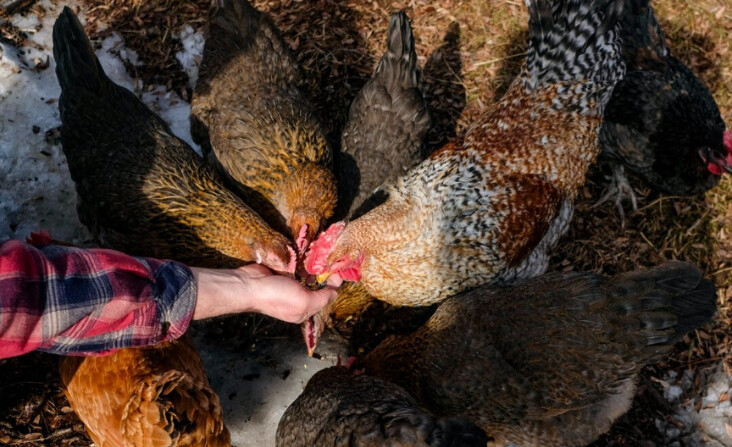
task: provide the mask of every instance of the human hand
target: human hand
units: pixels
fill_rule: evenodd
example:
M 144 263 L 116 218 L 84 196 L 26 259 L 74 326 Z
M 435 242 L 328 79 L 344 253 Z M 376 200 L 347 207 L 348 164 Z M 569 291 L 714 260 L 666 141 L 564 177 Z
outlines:
M 317 312 L 337 296 L 336 289 L 330 287 L 317 291 L 311 291 L 302 286 L 299 282 L 291 278 L 275 274 L 265 267 L 257 264 L 252 264 L 236 269 L 214 269 L 192 268 L 197 286 L 197 303 L 193 319 L 201 319 L 230 313 L 245 312 L 258 312 L 290 323 L 301 323 Z

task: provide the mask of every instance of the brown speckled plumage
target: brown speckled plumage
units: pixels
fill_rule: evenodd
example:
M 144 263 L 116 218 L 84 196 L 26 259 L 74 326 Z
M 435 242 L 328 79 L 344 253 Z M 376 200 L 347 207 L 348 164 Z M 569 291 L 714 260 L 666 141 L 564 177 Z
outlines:
M 488 440 L 485 434 L 472 424 L 459 419 L 440 419 L 420 409 L 412 397 L 401 387 L 377 378 L 364 375 L 356 375 L 344 367 L 336 366 L 319 372 L 310 379 L 302 395 L 288 407 L 279 424 L 276 437 L 276 447 L 333 447 L 347 445 L 351 447 L 485 447 Z
M 132 92 L 115 84 L 105 75 L 78 20 L 69 9 L 65 9 L 55 24 L 53 37 L 56 71 L 62 91 L 59 102 L 62 123 L 61 141 L 79 197 L 78 210 L 80 218 L 103 245 L 135 255 L 174 259 L 196 266 L 235 266 L 260 259 L 271 268 L 285 271 L 290 263 L 288 239 L 273 230 L 250 208 L 224 187 L 222 181 L 185 142 L 173 135 L 165 122 L 146 107 Z
M 708 321 L 715 311 L 715 286 L 690 264 L 673 262 L 653 270 L 633 272 L 612 278 L 586 273 L 554 273 L 529 280 L 512 287 L 487 286 L 453 297 L 442 303 L 430 320 L 413 334 L 389 338 L 370 353 L 356 367 L 401 385 L 423 405 L 435 414 L 466 418 L 500 441 L 509 441 L 528 447 L 569 447 L 586 445 L 609 429 L 613 421 L 628 409 L 634 394 L 636 374 L 646 365 L 663 359 L 680 337 Z
M 422 305 L 438 302 L 455 293 L 486 283 L 534 276 L 543 272 L 548 264 L 548 251 L 566 230 L 572 213 L 572 203 L 598 150 L 597 137 L 603 109 L 615 84 L 624 73 L 617 37 L 617 20 L 624 0 L 568 1 L 530 1 L 530 44 L 524 67 L 503 98 L 468 128 L 464 136 L 451 142 L 400 178 L 387 189 L 388 201 L 346 225 L 327 259 L 326 272 L 334 265 L 364 258 L 360 267 L 361 279 L 367 290 L 376 297 L 393 304 Z
M 304 82 L 300 70 L 275 25 L 266 15 L 252 7 L 247 0 L 218 0 L 213 10 L 199 75 L 192 102 L 192 131 L 194 138 L 206 149 L 210 141 L 210 158 L 245 200 L 275 228 L 297 239 L 302 225 L 308 224 L 308 237 L 312 238 L 333 212 L 336 202 L 335 178 L 330 170 L 332 154 L 312 107 L 299 88 Z
M 374 195 L 374 191 L 385 183 L 401 175 L 423 159 L 423 141 L 431 123 L 426 101 L 423 96 L 424 85 L 418 63 L 412 31 L 406 13 L 401 12 L 391 15 L 387 36 L 387 48 L 371 78 L 358 93 L 351 105 L 348 119 L 341 138 L 341 152 L 338 156 L 337 169 L 340 214 L 344 214 L 347 218 L 359 216 L 383 201 L 383 194 Z
M 65 357 L 61 359 L 60 371 L 70 405 L 83 421 L 92 440 L 99 447 L 227 447 L 231 445 L 229 432 L 224 425 L 222 409 L 217 395 L 211 390 L 200 358 L 188 339 L 184 338 L 152 347 L 119 350 L 112 355 L 93 357 Z

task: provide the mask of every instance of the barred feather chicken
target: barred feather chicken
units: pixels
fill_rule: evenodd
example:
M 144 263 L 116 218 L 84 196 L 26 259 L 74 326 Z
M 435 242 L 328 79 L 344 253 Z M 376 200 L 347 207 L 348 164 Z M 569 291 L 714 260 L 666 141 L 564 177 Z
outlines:
M 65 8 L 54 25 L 53 37 L 56 72 L 62 92 L 59 101 L 61 120 L 61 143 L 79 196 L 78 211 L 80 218 L 102 245 L 134 255 L 175 259 L 191 265 L 207 267 L 232 267 L 255 261 L 280 272 L 294 272 L 295 258 L 287 238 L 273 230 L 250 208 L 224 187 L 223 182 L 185 142 L 173 135 L 166 123 L 151 111 L 130 91 L 114 83 L 106 76 L 77 18 L 69 8 Z
M 348 119 L 341 138 L 341 152 L 337 167 L 340 207 L 345 208 L 346 218 L 356 217 L 378 205 L 382 195 L 374 193 L 382 184 L 398 177 L 422 160 L 423 140 L 431 124 L 427 103 L 423 97 L 424 85 L 418 63 L 414 40 L 408 16 L 403 11 L 391 15 L 388 28 L 387 49 L 378 64 L 371 78 L 358 93 L 351 105 Z
M 664 359 L 683 335 L 708 321 L 716 310 L 716 287 L 693 266 L 679 262 L 669 262 L 659 268 L 622 274 L 612 278 L 586 273 L 553 273 L 505 288 L 487 286 L 447 299 L 424 326 L 411 335 L 393 337 L 385 341 L 354 366 L 371 374 L 401 385 L 433 414 L 463 418 L 476 424 L 500 443 L 508 441 L 527 447 L 569 447 L 586 445 L 608 430 L 614 421 L 630 408 L 639 371 L 646 365 Z
M 612 167 L 614 177 L 602 202 L 614 196 L 619 210 L 623 216 L 622 200 L 628 197 L 636 209 L 636 199 L 630 184 L 623 174 L 626 169 L 639 177 L 655 190 L 676 195 L 688 195 L 701 193 L 715 186 L 724 172 L 732 172 L 732 132 L 726 131 L 718 106 L 706 86 L 680 61 L 671 55 L 666 45 L 664 35 L 647 0 L 634 3 L 624 14 L 621 26 L 623 55 L 628 70 L 624 79 L 618 83 L 607 106 L 600 138 L 601 152 L 599 161 Z
M 574 198 L 598 152 L 598 133 L 603 110 L 614 86 L 624 73 L 617 36 L 617 21 L 623 6 L 623 0 L 542 0 L 529 2 L 530 40 L 526 62 L 504 97 L 468 128 L 464 136 L 450 142 L 388 187 L 388 201 L 348 224 L 335 223 L 313 243 L 304 267 L 322 281 L 328 274 L 337 273 L 345 280 L 361 281 L 370 294 L 391 304 L 412 306 L 436 303 L 455 293 L 481 284 L 534 276 L 546 270 L 549 251 L 566 230 L 572 214 Z
M 210 143 L 209 157 L 244 199 L 277 230 L 291 235 L 301 252 L 333 213 L 337 196 L 335 178 L 330 169 L 332 153 L 311 105 L 298 86 L 304 85 L 304 77 L 277 29 L 268 16 L 252 7 L 247 0 L 217 0 L 212 15 L 199 74 L 192 101 L 192 132 L 194 139 L 205 147 Z
M 351 447 L 448 447 L 452 446 L 467 447 L 485 447 L 488 439 L 484 432 L 472 424 L 462 420 L 438 418 L 422 410 L 408 393 L 401 387 L 380 379 L 364 375 L 355 375 L 345 367 L 337 366 L 320 371 L 310 379 L 302 395 L 289 406 L 279 423 L 276 436 L 276 447 L 325 447 L 347 445 Z
M 391 14 L 388 30 L 387 48 L 371 78 L 358 93 L 351 104 L 348 121 L 342 135 L 342 153 L 338 156 L 337 172 L 341 213 L 348 218 L 360 215 L 383 201 L 383 183 L 393 180 L 423 159 L 422 152 L 424 139 L 431 123 L 426 102 L 423 96 L 424 86 L 418 64 L 412 31 L 406 12 Z M 359 283 L 346 283 L 338 289 L 338 297 L 321 311 L 303 324 L 302 328 L 308 351 L 312 354 L 324 329 L 338 322 L 357 317 L 374 299 Z
M 91 438 L 98 447 L 203 447 L 230 447 L 230 434 L 223 421 L 223 415 L 218 396 L 210 388 L 203 365 L 189 339 L 185 337 L 152 347 L 119 350 L 113 355 L 93 357 L 65 357 L 61 359 L 60 372 L 70 404 L 84 423 Z

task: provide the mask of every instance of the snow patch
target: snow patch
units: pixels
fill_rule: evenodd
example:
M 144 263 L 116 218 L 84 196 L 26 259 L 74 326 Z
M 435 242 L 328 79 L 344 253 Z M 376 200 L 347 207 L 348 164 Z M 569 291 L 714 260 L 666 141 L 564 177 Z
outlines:
M 198 72 L 202 57 L 205 40 L 203 34 L 194 30 L 190 25 L 186 25 L 177 37 L 181 42 L 184 49 L 176 54 L 176 58 L 181 64 L 189 79 L 189 87 L 194 88 L 198 78 Z

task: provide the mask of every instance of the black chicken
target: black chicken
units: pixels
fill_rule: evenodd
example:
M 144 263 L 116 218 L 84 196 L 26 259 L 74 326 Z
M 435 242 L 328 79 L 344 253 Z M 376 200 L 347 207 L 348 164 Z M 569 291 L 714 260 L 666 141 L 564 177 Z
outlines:
M 640 177 L 653 189 L 675 195 L 691 195 L 703 192 L 715 186 L 724 172 L 732 172 L 732 133 L 726 130 L 717 105 L 709 91 L 690 69 L 668 52 L 664 35 L 647 0 L 628 4 L 623 15 L 622 27 L 623 55 L 627 65 L 626 77 L 617 84 L 605 111 L 604 122 L 600 135 L 601 152 L 599 160 L 612 168 L 614 177 L 607 192 L 598 204 L 614 196 L 620 212 L 623 217 L 621 201 L 627 196 L 631 199 L 634 210 L 637 206 L 633 190 L 624 175 L 625 169 Z

